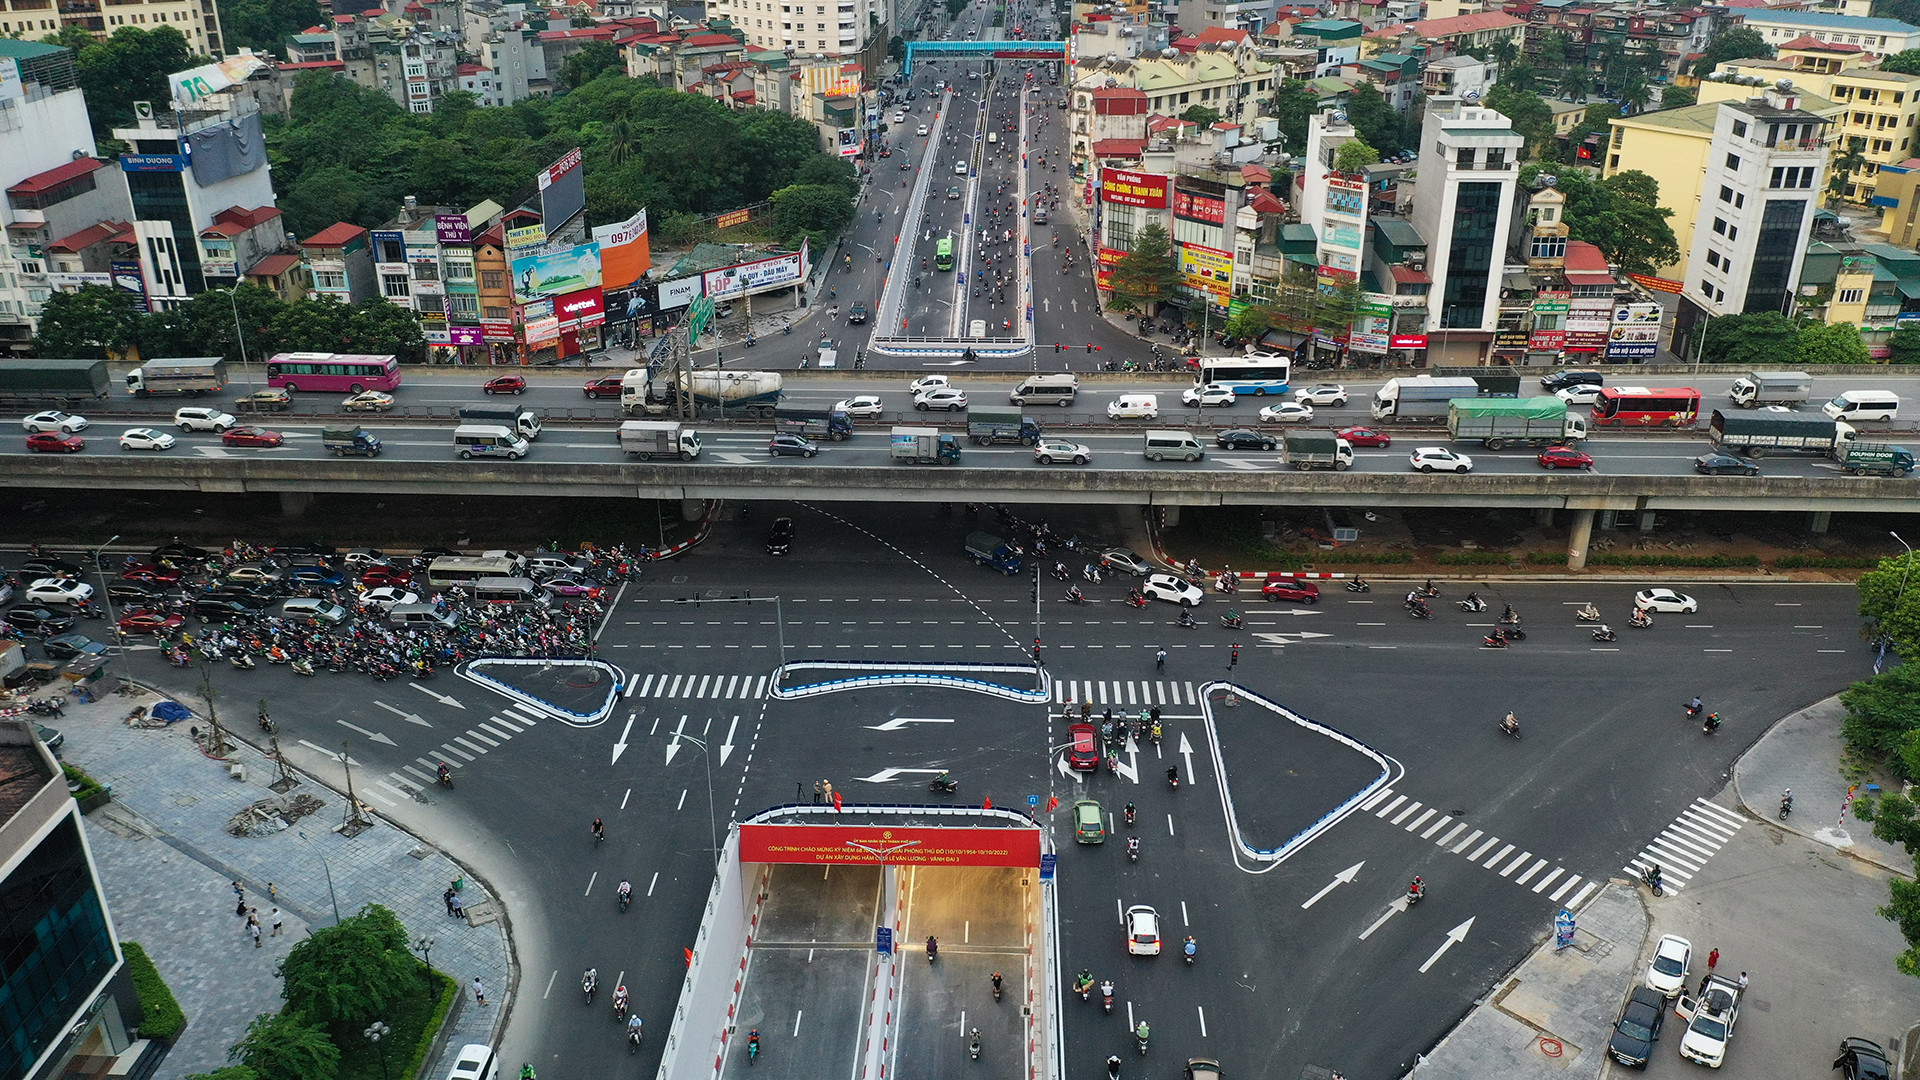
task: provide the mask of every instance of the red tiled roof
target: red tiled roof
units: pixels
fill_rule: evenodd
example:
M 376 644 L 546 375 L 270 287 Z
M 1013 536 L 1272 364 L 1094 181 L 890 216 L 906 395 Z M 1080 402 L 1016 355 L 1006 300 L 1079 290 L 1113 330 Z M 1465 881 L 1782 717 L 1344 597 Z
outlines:
M 1197 40 L 1204 43 L 1238 44 L 1250 40 L 1250 35 L 1244 30 L 1215 27 L 1209 27 L 1197 35 Z
M 1594 244 L 1590 242 L 1569 240 L 1567 244 L 1564 262 L 1565 269 L 1570 272 L 1608 273 L 1608 262 L 1603 252 Z
M 1780 50 L 1813 51 L 1832 52 L 1854 54 L 1867 51 L 1858 45 L 1828 42 L 1822 41 L 1810 35 L 1803 35 L 1776 47 Z
M 538 39 L 542 41 L 585 40 L 600 40 L 611 39 L 616 31 L 605 27 L 592 27 L 588 28 L 571 28 L 538 32 Z
M 1172 129 L 1195 126 L 1193 122 L 1171 117 L 1155 116 L 1148 119 L 1147 128 L 1150 133 L 1156 133 Z
M 341 24 L 349 24 L 354 21 L 355 16 L 348 14 L 337 14 L 333 16 L 333 21 L 336 25 Z
M 469 76 L 484 73 L 490 73 L 490 70 L 484 66 L 476 63 L 463 63 L 458 66 L 457 71 L 457 75 L 462 76 Z
M 362 227 L 344 222 L 340 222 L 303 241 L 302 247 L 340 247 L 366 234 L 367 230 Z
M 116 236 L 130 229 L 129 224 L 113 221 L 104 221 L 55 241 L 49 246 L 50 250 L 66 253 L 77 253 L 104 241 L 112 240 Z
M 278 70 L 307 70 L 330 69 L 345 69 L 344 61 L 336 60 L 283 63 L 275 65 Z
M 246 272 L 246 276 L 253 277 L 273 278 L 281 275 L 302 262 L 301 255 L 277 253 L 265 256 Z
M 1251 183 L 1266 184 L 1272 181 L 1272 172 L 1264 166 L 1253 164 L 1242 165 L 1241 174 L 1244 179 Z
M 105 167 L 108 161 L 87 157 L 83 157 L 26 178 L 6 189 L 9 195 L 34 195 L 58 188 L 72 181 Z
M 242 229 L 250 229 L 280 216 L 282 212 L 276 207 L 266 206 L 250 209 L 235 206 L 220 211 L 214 217 L 215 223 L 229 223 L 238 225 Z
M 1286 209 L 1284 202 L 1270 192 L 1262 188 L 1252 189 L 1248 204 L 1256 213 L 1283 213 Z
M 733 92 L 731 95 L 732 100 L 745 104 L 754 104 L 756 97 L 756 92 L 751 89 Z
M 1525 25 L 1525 21 L 1501 11 L 1471 13 L 1449 18 L 1424 20 L 1412 24 L 1412 28 L 1420 37 L 1443 37 Z
M 1136 140 L 1117 138 L 1109 138 L 1096 141 L 1092 144 L 1092 152 L 1095 157 L 1107 158 L 1116 157 L 1139 157 L 1144 151 L 1147 144 L 1145 140 Z
M 1176 39 L 1170 42 L 1170 47 L 1178 51 L 1186 53 L 1195 53 L 1202 43 L 1198 38 L 1188 36 Z
M 1396 264 L 1389 267 L 1392 278 L 1397 284 L 1431 284 L 1432 279 L 1427 272 Z
M 741 45 L 738 40 L 728 35 L 716 33 L 692 34 L 683 43 L 689 47 L 734 46 Z

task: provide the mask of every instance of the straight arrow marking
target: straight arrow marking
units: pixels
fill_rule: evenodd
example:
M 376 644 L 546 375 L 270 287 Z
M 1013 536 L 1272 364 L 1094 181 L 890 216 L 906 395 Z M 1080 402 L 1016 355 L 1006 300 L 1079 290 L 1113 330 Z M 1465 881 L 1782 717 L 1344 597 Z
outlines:
M 1302 909 L 1309 909 L 1339 885 L 1351 883 L 1357 876 L 1358 871 L 1363 867 L 1364 860 L 1336 874 L 1330 882 L 1301 904 Z
M 1382 915 L 1359 935 L 1359 940 L 1366 940 L 1372 933 L 1383 925 L 1394 915 L 1404 912 L 1409 906 L 1406 896 L 1402 895 L 1392 903 Z
M 409 684 L 415 689 L 428 695 L 443 704 L 464 710 L 465 706 L 453 697 L 436 693 L 417 681 Z
M 922 723 L 947 724 L 957 722 L 950 718 L 924 718 L 898 717 L 877 725 L 867 725 L 870 730 L 893 731 L 900 730 L 909 724 Z
M 889 782 L 899 777 L 910 774 L 927 774 L 938 775 L 948 770 L 936 769 L 904 768 L 887 768 L 868 776 L 854 778 L 864 782 L 875 783 Z
M 411 723 L 421 726 L 430 728 L 434 725 L 416 714 L 410 713 L 381 701 L 374 700 L 373 704 L 388 711 L 398 717 Z
M 635 714 L 631 712 L 621 733 L 613 748 L 611 764 L 616 764 L 628 746 L 628 735 L 631 731 L 635 722 Z
M 1420 967 L 1418 971 L 1426 972 L 1454 945 L 1465 939 L 1475 920 L 1471 917 L 1448 932 L 1446 939 Z
M 353 724 L 344 720 L 336 720 L 337 723 L 365 736 L 372 741 L 390 746 L 397 745 L 392 739 L 382 733 L 371 731 Z
M 720 752 L 719 756 L 720 764 L 724 766 L 735 747 L 733 742 L 733 738 L 739 722 L 739 716 L 735 715 L 731 721 L 725 738 L 720 747 Z
M 680 747 L 679 736 L 684 733 L 685 726 L 688 718 L 687 714 L 683 714 L 674 730 L 672 738 L 665 752 L 665 763 L 670 766 Z

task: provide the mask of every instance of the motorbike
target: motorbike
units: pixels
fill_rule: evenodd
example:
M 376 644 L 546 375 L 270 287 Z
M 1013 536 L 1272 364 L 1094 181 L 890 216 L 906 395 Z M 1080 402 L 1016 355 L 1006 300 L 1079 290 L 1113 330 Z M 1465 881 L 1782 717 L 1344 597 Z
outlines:
M 1189 936 L 1184 943 L 1183 950 L 1185 962 L 1188 966 L 1192 966 L 1195 960 L 1197 953 L 1197 944 L 1193 938 Z
M 1127 597 L 1125 602 L 1129 605 L 1136 608 L 1142 608 L 1146 607 L 1148 602 L 1145 596 L 1135 592 Z
M 242 670 L 253 670 L 257 665 L 252 657 L 244 653 L 236 653 L 230 658 L 230 662 L 235 669 Z M 176 666 L 186 666 L 184 661 Z
M 1135 824 L 1136 818 L 1136 810 L 1130 803 L 1123 811 L 1123 816 L 1125 825 L 1130 828 Z
M 1710 735 L 1716 732 L 1721 725 L 1721 719 L 1717 713 L 1709 713 L 1703 722 L 1702 728 L 1703 734 Z
M 1417 880 L 1408 886 L 1407 903 L 1409 907 L 1418 903 L 1423 899 L 1426 891 L 1424 884 Z
M 944 794 L 951 794 L 956 793 L 959 785 L 957 781 L 943 773 L 930 781 L 929 788 L 933 793 Z
M 1078 589 L 1070 589 L 1065 595 L 1065 599 L 1070 602 L 1080 604 L 1085 602 L 1084 596 Z
M 446 765 L 442 764 L 439 768 L 437 775 L 437 783 L 444 788 L 451 789 L 453 785 L 452 775 L 450 770 Z
M 1645 883 L 1656 897 L 1664 896 L 1664 890 L 1661 869 L 1657 863 L 1643 868 L 1640 875 L 1641 880 Z
M 1576 619 L 1583 622 L 1598 622 L 1601 617 L 1601 613 L 1590 605 L 1576 612 Z
M 44 698 L 31 701 L 28 706 L 28 711 L 33 714 L 60 717 L 64 715 L 63 706 L 57 698 Z
M 981 1053 L 981 1043 L 979 1030 L 976 1026 L 975 1028 L 970 1029 L 970 1040 L 968 1046 L 969 1055 L 971 1059 L 978 1060 Z
M 1062 565 L 1056 564 L 1051 573 L 1056 580 L 1069 580 L 1070 576 L 1070 572 Z
M 277 727 L 267 711 L 263 708 L 258 711 L 257 718 L 257 722 L 261 731 L 267 733 L 274 733 Z
M 1778 818 L 1783 821 L 1789 817 L 1792 811 L 1794 798 L 1790 789 L 1783 794 L 1779 805 Z
M 1129 837 L 1127 845 L 1127 857 L 1129 862 L 1137 862 L 1139 857 L 1140 845 L 1138 837 Z
M 1102 997 L 1103 1012 L 1111 1013 L 1113 1009 L 1114 988 L 1112 982 L 1108 981 L 1101 984 L 1100 990 Z
M 1516 625 L 1509 624 L 1496 627 L 1495 634 L 1502 637 L 1509 642 L 1517 642 L 1525 639 L 1526 633 Z
M 1692 719 L 1698 716 L 1703 709 L 1703 705 L 1697 698 L 1691 702 L 1687 703 L 1685 707 L 1687 718 Z
M 1421 597 L 1429 599 L 1437 598 L 1441 595 L 1441 591 L 1429 580 L 1426 584 L 1414 591 Z
M 617 893 L 618 906 L 621 913 L 625 912 L 630 904 L 631 900 L 631 892 L 630 891 Z
M 1135 1033 L 1138 1051 L 1142 1056 L 1148 1052 L 1149 1038 L 1149 1028 L 1144 1020 L 1138 1026 Z
M 1180 783 L 1178 766 L 1168 767 L 1166 774 L 1167 781 L 1170 789 L 1177 789 Z
M 1237 630 L 1242 628 L 1244 624 L 1242 618 L 1238 616 L 1223 616 L 1220 621 L 1222 626 L 1231 629 Z
M 1099 584 L 1103 578 L 1100 569 L 1095 566 L 1090 565 L 1082 569 L 1082 577 L 1089 582 L 1095 584 Z
M 1457 601 L 1456 606 L 1464 612 L 1473 613 L 1484 612 L 1487 608 L 1485 601 L 1471 593 L 1467 598 Z
M 1408 613 L 1411 618 L 1423 620 L 1433 618 L 1433 611 L 1423 603 L 1414 603 L 1407 606 Z
M 749 1036 L 747 1044 L 747 1054 L 750 1066 L 753 1065 L 760 1051 L 760 1042 L 758 1034 L 754 1033 Z
M 312 676 L 316 673 L 313 664 L 305 657 L 291 661 L 290 668 L 294 673 L 304 676 Z
M 597 976 L 590 970 L 583 978 L 582 988 L 586 1004 L 590 1006 L 597 988 Z
M 613 1013 L 617 1020 L 624 1022 L 627 1012 L 628 1005 L 626 999 L 622 998 L 616 998 L 613 1007 Z
M 1497 633 L 1490 634 L 1483 638 L 1482 648 L 1503 649 L 1508 648 L 1508 642 L 1504 635 Z
M 1215 587 L 1216 591 L 1226 594 L 1232 594 L 1237 592 L 1238 575 L 1232 572 L 1224 572 L 1217 577 Z
M 996 1002 L 1001 1001 L 1003 990 L 1003 985 L 1001 977 L 996 972 L 991 978 L 993 995 Z
M 1197 622 L 1193 618 L 1190 612 L 1182 611 L 1177 623 L 1181 628 L 1192 629 L 1197 626 Z
M 1653 621 L 1650 615 L 1643 614 L 1638 611 L 1629 618 L 1629 626 L 1635 628 L 1647 628 L 1651 626 Z
M 1617 634 L 1607 626 L 1603 624 L 1594 628 L 1591 632 L 1592 639 L 1601 642 L 1612 642 L 1616 640 Z
M 1506 734 L 1517 740 L 1521 738 L 1520 728 L 1516 719 L 1509 722 L 1509 718 L 1503 718 L 1499 723 L 1501 730 Z
M 628 1045 L 630 1055 L 636 1054 L 642 1043 L 642 1029 L 638 1027 L 629 1026 L 628 1031 Z

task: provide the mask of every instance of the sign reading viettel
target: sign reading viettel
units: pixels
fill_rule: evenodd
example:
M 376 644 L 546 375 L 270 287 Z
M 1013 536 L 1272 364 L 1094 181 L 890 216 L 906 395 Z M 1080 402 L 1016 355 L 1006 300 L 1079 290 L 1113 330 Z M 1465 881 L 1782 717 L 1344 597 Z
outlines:
M 1169 207 L 1170 180 L 1167 176 L 1108 168 L 1102 170 L 1101 191 L 1102 200 L 1122 205 L 1145 208 L 1162 209 Z
M 1041 837 L 1037 828 L 921 827 L 890 825 L 862 825 L 764 824 L 740 825 L 740 856 L 741 862 L 816 865 L 874 865 L 1039 867 Z

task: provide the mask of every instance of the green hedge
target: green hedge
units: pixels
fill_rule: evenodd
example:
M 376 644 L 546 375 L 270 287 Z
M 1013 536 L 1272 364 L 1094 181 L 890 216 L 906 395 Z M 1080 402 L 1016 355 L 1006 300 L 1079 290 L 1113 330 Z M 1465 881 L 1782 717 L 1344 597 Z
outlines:
M 1665 554 L 1634 552 L 1600 552 L 1588 554 L 1588 565 L 1699 568 L 1758 568 L 1763 564 L 1757 555 L 1688 554 Z
M 1435 560 L 1437 564 L 1445 566 L 1455 565 L 1468 566 L 1491 565 L 1507 565 L 1514 561 L 1515 556 L 1509 552 L 1472 550 L 1474 551 L 1450 551 L 1437 553 Z
M 82 801 L 104 792 L 104 787 L 81 770 L 72 765 L 63 763 L 62 768 L 70 786 L 79 785 L 73 789 L 74 798 Z
M 1317 567 L 1323 564 L 1342 565 L 1392 565 L 1407 564 L 1413 561 L 1412 553 L 1404 551 L 1352 551 L 1335 549 L 1330 551 L 1317 551 L 1305 554 L 1285 553 L 1299 565 L 1311 563 Z
M 123 940 L 122 949 L 143 1015 L 139 1030 L 140 1036 L 170 1045 L 185 1028 L 187 1020 L 175 997 L 140 944 Z
M 1843 569 L 1860 568 L 1869 569 L 1876 568 L 1882 560 L 1878 557 L 1854 556 L 1812 556 L 1788 555 L 1777 559 L 1773 566 L 1779 569 L 1819 569 L 1826 568 Z
M 401 1076 L 418 1076 L 422 1074 L 428 1058 L 434 1047 L 441 1027 L 444 1023 L 461 988 L 452 978 L 436 970 L 428 970 L 437 994 L 435 1006 L 425 1022 L 408 1068 Z

